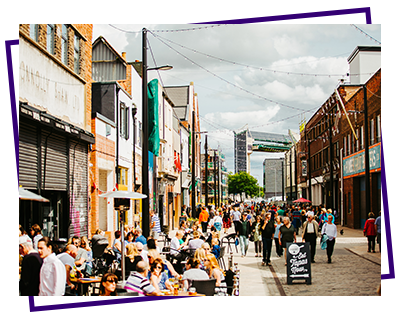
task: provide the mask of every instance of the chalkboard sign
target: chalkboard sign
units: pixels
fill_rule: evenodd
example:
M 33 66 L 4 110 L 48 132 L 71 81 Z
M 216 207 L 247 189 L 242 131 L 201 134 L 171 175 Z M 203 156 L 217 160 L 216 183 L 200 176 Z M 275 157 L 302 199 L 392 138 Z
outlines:
M 287 255 L 287 283 L 291 285 L 294 280 L 306 280 L 306 284 L 311 284 L 311 274 L 310 251 L 309 242 L 305 242 L 303 243 L 286 243 Z

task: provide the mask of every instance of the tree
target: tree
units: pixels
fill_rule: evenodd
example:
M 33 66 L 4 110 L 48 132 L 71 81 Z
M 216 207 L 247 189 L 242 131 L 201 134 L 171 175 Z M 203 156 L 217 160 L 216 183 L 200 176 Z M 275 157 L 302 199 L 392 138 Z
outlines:
M 253 197 L 258 196 L 260 191 L 260 187 L 256 178 L 255 178 L 246 172 L 239 172 L 235 174 L 229 174 L 228 177 L 228 189 L 230 194 L 235 194 L 245 192 L 247 196 Z

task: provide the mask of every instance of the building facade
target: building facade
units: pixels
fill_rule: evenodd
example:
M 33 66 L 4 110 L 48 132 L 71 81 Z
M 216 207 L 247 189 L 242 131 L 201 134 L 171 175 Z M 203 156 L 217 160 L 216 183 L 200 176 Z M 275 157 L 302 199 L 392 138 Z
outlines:
M 26 229 L 36 223 L 42 227 L 43 234 L 54 239 L 67 238 L 73 235 L 87 236 L 90 222 L 90 212 L 88 188 L 89 173 L 88 169 L 90 148 L 95 141 L 90 129 L 91 109 L 91 55 L 93 26 L 89 24 L 21 24 L 19 28 L 19 54 L 20 58 L 19 93 L 19 185 L 41 195 L 51 201 L 47 203 L 36 203 L 20 200 L 20 223 Z

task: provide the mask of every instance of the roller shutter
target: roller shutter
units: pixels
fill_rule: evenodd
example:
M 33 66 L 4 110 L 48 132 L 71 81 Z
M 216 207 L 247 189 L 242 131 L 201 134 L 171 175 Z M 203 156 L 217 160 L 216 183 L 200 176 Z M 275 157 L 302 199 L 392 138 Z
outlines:
M 62 136 L 50 131 L 42 130 L 41 135 L 41 158 L 42 162 L 41 169 L 41 186 L 43 190 L 49 190 L 68 191 L 68 162 L 67 141 L 66 137 Z
M 36 126 L 27 124 L 21 122 L 19 128 L 19 185 L 27 189 L 38 190 L 38 158 L 37 135 L 37 131 Z
M 70 165 L 69 163 L 70 193 L 70 221 L 71 221 L 69 233 L 70 235 L 83 236 L 87 236 L 88 232 L 88 148 L 87 144 L 73 140 L 70 140 L 69 157 Z

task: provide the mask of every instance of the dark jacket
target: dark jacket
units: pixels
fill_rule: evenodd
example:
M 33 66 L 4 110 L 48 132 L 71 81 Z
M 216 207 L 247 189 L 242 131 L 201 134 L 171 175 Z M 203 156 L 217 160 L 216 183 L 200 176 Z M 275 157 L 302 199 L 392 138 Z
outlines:
M 22 296 L 37 296 L 39 293 L 40 275 L 40 271 L 43 261 L 37 252 L 32 252 L 23 257 L 21 269 L 21 276 L 19 284 L 20 291 Z
M 243 235 L 247 237 L 248 237 L 251 232 L 251 226 L 248 220 L 246 219 L 244 222 L 241 218 L 238 223 L 238 230 L 237 235 Z M 244 228 L 244 225 L 246 225 L 246 228 Z M 245 229 L 247 230 L 244 230 Z
M 274 222 L 271 218 L 267 223 L 266 226 L 263 228 L 265 220 L 264 219 L 261 223 L 261 230 L 262 238 L 268 239 L 272 239 L 274 235 L 275 229 Z

